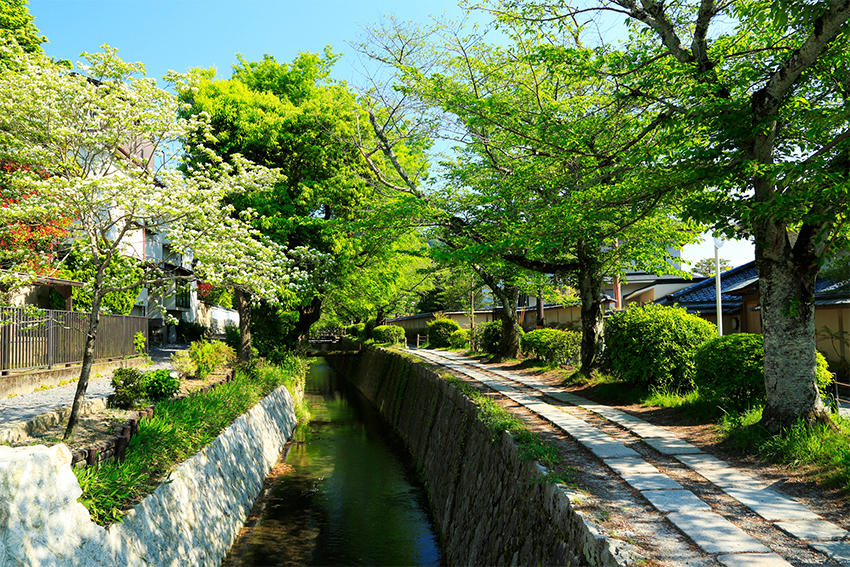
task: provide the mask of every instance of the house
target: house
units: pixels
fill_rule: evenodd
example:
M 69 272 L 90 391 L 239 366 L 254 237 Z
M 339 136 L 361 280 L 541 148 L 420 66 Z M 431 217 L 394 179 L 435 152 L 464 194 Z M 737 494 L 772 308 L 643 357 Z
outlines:
M 814 302 L 817 347 L 830 362 L 844 364 L 850 362 L 850 287 L 847 282 L 836 282 L 820 278 L 816 281 Z M 762 333 L 762 328 L 759 301 L 759 279 L 754 261 L 721 273 L 721 304 L 724 334 L 741 332 Z M 715 324 L 717 319 L 715 279 L 709 278 L 670 294 L 656 302 L 661 304 L 681 306 Z
M 83 283 L 77 281 L 45 276 L 38 276 L 31 284 L 17 291 L 11 299 L 11 307 L 33 306 L 42 309 L 49 309 L 71 311 L 73 306 L 72 291 L 74 287 L 83 287 Z

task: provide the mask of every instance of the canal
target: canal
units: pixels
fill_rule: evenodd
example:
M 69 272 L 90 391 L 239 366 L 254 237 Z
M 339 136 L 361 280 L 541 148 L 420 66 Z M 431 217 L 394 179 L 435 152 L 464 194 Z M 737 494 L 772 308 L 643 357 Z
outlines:
M 308 375 L 305 394 L 311 409 L 312 419 L 309 425 L 299 427 L 292 443 L 270 474 L 252 516 L 223 563 L 227 566 L 322 565 L 442 565 L 442 557 L 437 536 L 428 512 L 427 499 L 401 442 L 383 422 L 374 407 L 340 377 L 321 358 L 314 360 Z

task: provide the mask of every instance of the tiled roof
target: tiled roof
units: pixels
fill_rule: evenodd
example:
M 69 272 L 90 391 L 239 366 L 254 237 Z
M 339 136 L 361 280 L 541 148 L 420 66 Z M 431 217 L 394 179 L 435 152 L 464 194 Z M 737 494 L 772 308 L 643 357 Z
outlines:
M 677 291 L 659 299 L 657 303 L 668 305 L 679 304 L 690 312 L 698 312 L 712 313 L 716 310 L 715 295 L 715 278 L 710 278 Z M 758 276 L 754 261 L 726 271 L 721 274 L 721 292 L 722 308 L 725 313 L 736 312 L 742 307 L 742 299 L 739 295 L 726 292 L 739 290 L 758 281 Z M 815 286 L 815 305 L 833 305 L 850 303 L 850 282 L 839 282 L 823 279 L 817 279 Z
M 692 311 L 712 312 L 716 310 L 715 299 L 715 278 L 709 278 L 672 293 L 658 300 L 657 303 L 668 305 L 678 304 Z M 755 262 L 750 262 L 721 273 L 721 296 L 723 312 L 731 312 L 739 310 L 742 304 L 742 300 L 740 296 L 724 293 L 728 289 L 736 287 L 757 277 Z

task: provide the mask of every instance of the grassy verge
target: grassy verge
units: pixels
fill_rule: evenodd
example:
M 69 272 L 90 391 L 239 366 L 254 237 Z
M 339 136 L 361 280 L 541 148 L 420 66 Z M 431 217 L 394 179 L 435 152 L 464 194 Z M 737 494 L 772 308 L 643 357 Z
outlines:
M 763 407 L 756 407 L 746 412 L 726 414 L 717 424 L 724 445 L 732 449 L 750 454 L 756 454 L 767 461 L 789 467 L 806 476 L 830 486 L 840 488 L 845 492 L 850 492 L 850 420 L 836 415 L 832 415 L 832 424 L 816 424 L 808 426 L 802 423 L 795 425 L 783 436 L 770 434 L 760 423 Z
M 773 435 L 760 425 L 763 407 L 760 405 L 745 411 L 727 411 L 714 401 L 702 398 L 697 390 L 685 394 L 659 391 L 649 391 L 640 387 L 623 383 L 609 376 L 600 375 L 585 384 L 590 397 L 616 404 L 631 404 L 674 409 L 684 423 L 712 423 L 718 432 L 718 440 L 723 448 L 739 453 L 756 456 L 765 461 L 792 469 L 798 474 L 831 487 L 837 487 L 850 494 L 850 420 L 833 414 L 831 424 L 816 424 L 809 426 L 801 423 L 793 427 L 783 435 Z
M 295 392 L 303 389 L 306 365 L 302 359 L 293 358 L 280 366 L 269 366 L 258 369 L 253 376 L 240 369 L 232 382 L 222 384 L 209 392 L 192 394 L 185 398 L 157 403 L 155 418 L 140 423 L 138 433 L 131 439 L 126 460 L 121 463 L 105 463 L 98 466 L 80 468 L 75 471 L 83 492 L 80 500 L 88 509 L 94 522 L 104 525 L 120 520 L 124 510 L 135 504 L 155 489 L 174 467 L 197 452 L 217 437 L 219 433 L 269 393 L 284 384 L 296 400 L 296 413 L 300 419 L 305 417 L 306 407 Z
M 475 403 L 478 408 L 478 418 L 493 433 L 494 439 L 504 431 L 509 432 L 514 438 L 520 452 L 520 458 L 524 460 L 536 460 L 548 468 L 547 481 L 570 484 L 574 483 L 567 471 L 567 467 L 563 466 L 556 447 L 543 439 L 536 433 L 530 430 L 523 421 L 503 408 L 490 398 L 484 395 L 471 385 L 448 373 L 441 373 L 442 377 L 462 392 Z

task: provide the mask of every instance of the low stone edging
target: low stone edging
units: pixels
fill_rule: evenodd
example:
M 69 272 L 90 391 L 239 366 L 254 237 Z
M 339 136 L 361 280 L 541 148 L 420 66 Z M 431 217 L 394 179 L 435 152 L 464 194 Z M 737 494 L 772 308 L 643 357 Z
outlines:
M 285 386 L 281 386 L 236 420 L 205 448 L 177 467 L 165 482 L 126 515 L 123 523 L 114 524 L 105 529 L 93 523 L 86 508 L 77 501 L 82 492 L 71 467 L 71 453 L 65 445 L 10 448 L 0 446 L 0 566 L 48 565 L 59 567 L 84 565 L 146 567 L 220 564 L 245 521 L 268 473 L 291 435 L 296 423 L 293 400 Z
M 441 536 L 447 564 L 540 564 L 610 566 L 630 565 L 643 560 L 628 543 L 606 537 L 571 501 L 581 496 L 564 486 L 547 482 L 544 467 L 535 461 L 522 460 L 511 435 L 505 432 L 493 443 L 491 431 L 477 419 L 477 407 L 464 394 L 444 380 L 425 363 L 415 362 L 397 353 L 368 348 L 361 353 L 328 358 L 329 363 L 345 375 L 378 409 L 406 444 L 416 463 L 428 493 L 434 518 Z

